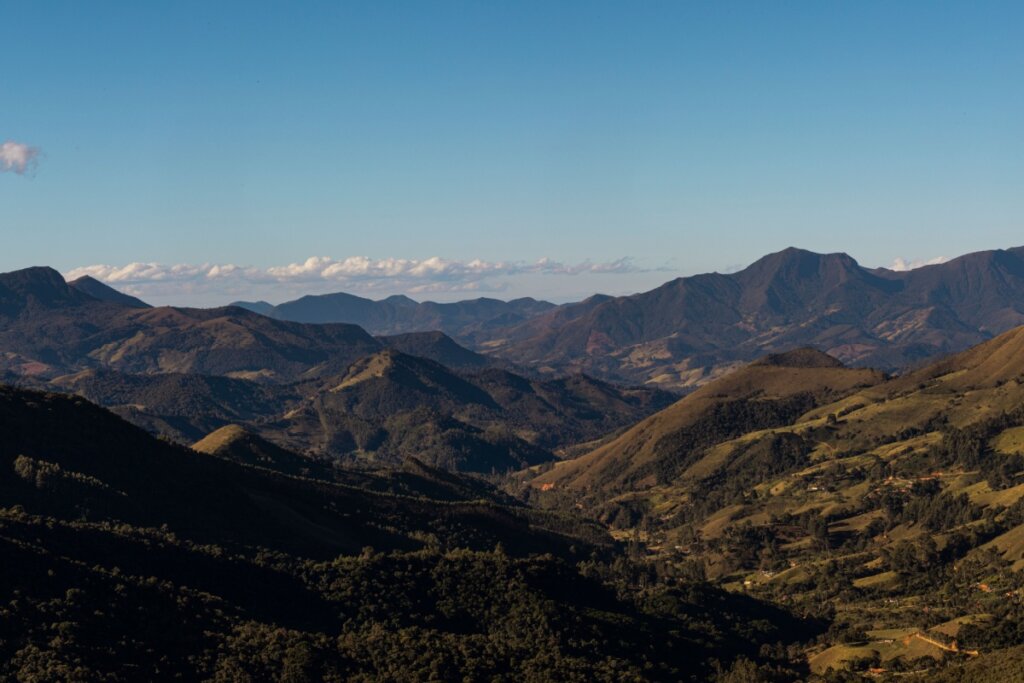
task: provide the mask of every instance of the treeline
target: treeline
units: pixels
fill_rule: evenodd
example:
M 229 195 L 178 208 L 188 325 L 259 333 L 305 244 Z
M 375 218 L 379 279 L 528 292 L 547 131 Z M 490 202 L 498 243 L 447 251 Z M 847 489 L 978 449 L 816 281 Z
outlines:
M 1024 425 L 1024 405 L 964 428 L 958 428 L 948 425 L 943 427 L 943 438 L 937 453 L 943 463 L 950 465 L 959 465 L 967 469 L 977 469 L 992 488 L 996 490 L 1005 488 L 1014 484 L 1018 476 L 1024 473 L 1024 456 L 1017 454 L 999 454 L 994 452 L 990 444 L 992 440 L 1007 429 Z
M 691 425 L 663 437 L 655 444 L 656 459 L 653 467 L 658 483 L 663 484 L 671 483 L 688 467 L 698 460 L 706 448 L 753 431 L 783 426 L 792 423 L 801 415 L 814 407 L 817 402 L 811 393 L 801 393 L 782 399 L 745 399 L 726 401 L 716 404 Z
M 733 595 L 701 583 L 640 580 L 650 569 L 619 556 L 611 562 L 596 556 L 578 563 L 550 555 L 514 558 L 499 546 L 492 551 L 377 552 L 368 547 L 360 554 L 317 563 L 267 549 L 246 556 L 183 541 L 168 532 L 55 520 L 6 509 L 0 513 L 0 545 L 8 562 L 0 564 L 0 679 L 26 682 L 59 681 L 211 680 L 216 681 L 592 681 L 709 680 L 734 669 L 739 658 L 796 680 L 804 674 L 791 660 L 799 640 L 813 637 L 815 625 L 745 596 Z
M 681 518 L 675 522 L 691 523 L 706 519 L 709 515 L 726 506 L 747 501 L 753 496 L 755 487 L 787 473 L 805 468 L 811 464 L 809 455 L 814 445 L 798 435 L 786 432 L 772 435 L 737 447 L 726 466 L 716 470 L 714 474 L 691 484 L 691 504 L 684 508 Z

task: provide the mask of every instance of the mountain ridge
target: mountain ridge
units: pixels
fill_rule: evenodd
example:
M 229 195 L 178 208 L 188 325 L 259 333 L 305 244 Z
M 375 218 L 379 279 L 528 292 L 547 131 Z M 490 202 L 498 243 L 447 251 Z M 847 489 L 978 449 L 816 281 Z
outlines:
M 66 283 L 71 287 L 83 292 L 94 298 L 136 308 L 153 308 L 149 304 L 136 297 L 124 293 L 90 276 L 86 275 Z
M 312 325 L 279 321 L 236 307 L 208 309 L 160 307 L 138 308 L 117 297 L 102 301 L 69 285 L 57 271 L 43 267 L 0 274 L 0 349 L 12 359 L 7 368 L 48 378 L 97 367 L 136 373 L 170 372 L 245 376 L 280 382 L 339 371 L 357 358 L 381 348 L 381 344 L 358 326 L 342 324 Z
M 1024 322 L 1024 247 L 967 254 L 944 263 L 906 271 L 864 268 L 846 253 L 820 254 L 792 247 L 769 255 L 733 274 L 710 273 L 675 279 L 644 293 L 562 306 L 517 325 L 498 330 L 487 340 L 486 352 L 511 362 L 545 371 L 563 372 L 570 368 L 615 381 L 687 388 L 699 386 L 728 368 L 769 353 L 810 345 L 848 363 L 890 370 L 969 347 Z
M 416 332 L 440 331 L 457 338 L 470 338 L 488 328 L 513 324 L 554 308 L 555 304 L 526 297 L 505 301 L 485 297 L 449 303 L 418 302 L 404 295 L 393 295 L 381 300 L 374 300 L 343 292 L 307 296 L 275 305 L 264 302 L 235 302 L 234 304 L 276 319 L 306 323 L 355 323 L 375 335 L 398 335 Z
M 828 399 L 879 383 L 886 377 L 874 370 L 848 368 L 825 354 L 813 350 L 801 349 L 793 352 L 768 356 L 707 384 L 668 407 L 627 428 L 621 435 L 574 459 L 559 463 L 533 480 L 533 485 L 586 490 L 609 490 L 615 492 L 654 485 L 657 477 L 657 464 L 682 444 L 688 443 L 686 432 L 703 421 L 714 420 L 728 429 L 736 429 L 751 411 L 741 410 L 747 405 L 764 408 L 762 417 L 753 417 L 751 423 L 740 431 L 768 428 L 788 415 L 791 420 Z M 778 415 L 772 415 L 771 408 L 781 408 Z M 723 409 L 728 412 L 720 418 L 717 414 Z
M 506 302 L 484 298 L 448 304 L 419 303 L 400 294 L 376 301 L 344 293 L 309 296 L 272 307 L 262 301 L 243 305 L 281 323 L 286 318 L 305 320 L 347 319 L 409 351 L 465 369 L 490 363 L 517 368 L 529 374 L 561 375 L 579 372 L 626 385 L 646 384 L 687 392 L 763 355 L 810 345 L 846 363 L 892 371 L 970 347 L 1024 322 L 1024 247 L 968 253 L 947 262 L 904 271 L 864 267 L 846 253 L 821 254 L 792 247 L 762 257 L 741 271 L 679 277 L 649 291 L 625 296 L 595 295 L 579 302 L 559 306 L 526 298 Z M 0 276 L 0 315 L 24 320 L 26 314 L 58 316 L 61 310 L 71 317 L 87 302 L 59 281 L 55 270 L 39 269 Z M 4 362 L 13 369 L 51 363 L 62 354 L 60 339 L 44 338 L 33 343 L 48 350 L 44 357 L 33 357 L 31 344 L 8 343 L 6 351 L 18 355 Z M 86 350 L 106 358 L 130 358 L 140 349 L 134 341 L 128 349 L 115 341 L 110 351 Z M 153 349 L 150 355 L 164 355 L 164 361 L 149 362 L 149 369 L 180 370 L 191 366 L 173 362 L 168 349 Z M 80 316 L 62 334 L 76 342 L 84 327 L 105 322 Z M 204 372 L 257 372 L 258 368 L 219 369 L 217 364 L 200 365 Z M 22 329 L 18 341 L 36 336 L 38 330 Z M 440 332 L 453 339 L 431 338 L 427 332 Z M 267 328 L 272 323 L 247 323 L 242 326 Z M 195 319 L 211 313 L 178 313 Z M 225 314 L 238 309 L 204 309 Z M 35 277 L 36 290 L 25 284 Z M 297 377 L 294 367 L 287 375 Z

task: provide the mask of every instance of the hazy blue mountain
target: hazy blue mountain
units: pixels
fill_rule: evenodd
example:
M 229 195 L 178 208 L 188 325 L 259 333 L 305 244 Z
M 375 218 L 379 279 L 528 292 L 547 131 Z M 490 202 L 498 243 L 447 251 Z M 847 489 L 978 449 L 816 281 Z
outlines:
M 149 304 L 136 297 L 121 292 L 90 276 L 84 276 L 68 282 L 69 286 L 99 300 L 115 303 L 135 308 L 152 308 Z
M 397 295 L 380 300 L 373 300 L 346 293 L 334 293 L 321 295 L 310 295 L 274 306 L 261 302 L 238 302 L 234 304 L 276 319 L 307 323 L 347 323 L 359 325 L 373 334 L 382 335 L 394 335 L 412 332 L 439 331 L 460 338 L 471 338 L 488 329 L 516 324 L 555 308 L 554 304 L 529 298 L 522 298 L 510 301 L 482 298 L 451 303 L 417 302 L 405 296 Z

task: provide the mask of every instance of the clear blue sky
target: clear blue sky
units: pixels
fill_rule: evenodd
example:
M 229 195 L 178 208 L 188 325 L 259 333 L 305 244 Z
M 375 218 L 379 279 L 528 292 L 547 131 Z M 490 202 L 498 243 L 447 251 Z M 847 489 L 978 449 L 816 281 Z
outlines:
M 364 279 L 291 282 L 287 291 L 266 284 L 265 269 L 304 261 L 311 256 L 532 262 L 544 256 L 568 266 L 630 258 L 630 267 L 572 275 L 521 273 L 475 281 L 482 291 L 573 298 L 598 289 L 615 293 L 645 289 L 678 274 L 730 269 L 787 246 L 848 253 L 870 266 L 1024 244 L 1024 3 L 1016 2 L 303 2 L 45 2 L 0 0 L 0 138 L 41 150 L 34 173 L 0 173 L 0 271 L 45 263 L 65 271 L 96 264 L 239 264 L 260 272 L 221 291 L 207 282 L 135 283 L 152 298 L 202 302 L 235 297 L 254 279 L 254 293 L 274 299 L 304 288 L 363 290 Z M 430 285 L 438 298 L 452 298 L 467 278 L 461 271 L 437 277 L 374 278 L 375 292 Z

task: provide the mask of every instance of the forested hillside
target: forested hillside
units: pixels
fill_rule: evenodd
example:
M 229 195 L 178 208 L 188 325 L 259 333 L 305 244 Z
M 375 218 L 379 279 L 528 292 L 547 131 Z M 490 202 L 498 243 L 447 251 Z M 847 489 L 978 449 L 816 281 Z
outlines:
M 263 681 L 438 680 L 707 680 L 722 671 L 754 667 L 797 675 L 803 665 L 786 647 L 811 637 L 819 625 L 744 596 L 735 595 L 683 577 L 657 577 L 622 553 L 598 526 L 572 516 L 526 508 L 485 484 L 417 465 L 406 469 L 344 472 L 311 461 L 308 471 L 295 472 L 300 455 L 244 453 L 260 442 L 235 435 L 199 452 L 166 444 L 79 398 L 0 388 L 0 544 L 6 561 L 0 564 L 0 676 L 20 681 L 171 680 Z

